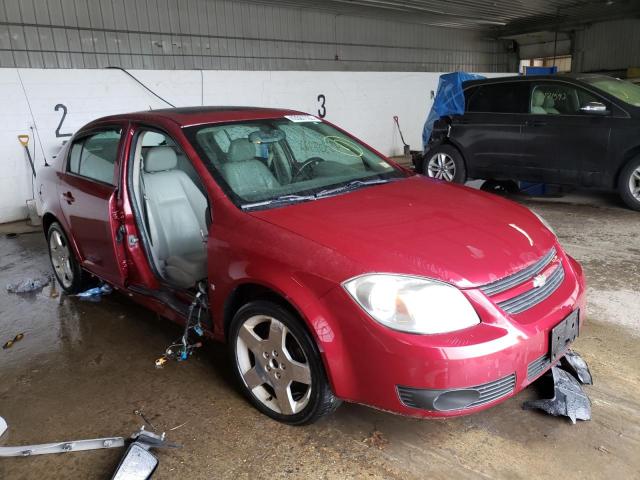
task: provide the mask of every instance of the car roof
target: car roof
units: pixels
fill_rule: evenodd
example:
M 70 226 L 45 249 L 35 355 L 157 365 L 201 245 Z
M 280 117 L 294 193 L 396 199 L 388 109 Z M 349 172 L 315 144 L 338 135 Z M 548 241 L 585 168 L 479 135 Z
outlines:
M 277 118 L 287 115 L 299 115 L 305 113 L 294 110 L 275 108 L 267 108 L 244 106 L 196 106 L 194 107 L 182 107 L 143 111 L 108 116 L 100 118 L 91 123 L 128 120 L 147 122 L 171 121 L 182 127 L 201 124 Z
M 563 74 L 543 75 L 532 75 L 528 76 L 524 75 L 520 75 L 501 77 L 488 78 L 479 80 L 470 80 L 463 83 L 464 88 L 485 84 L 504 83 L 516 81 L 566 80 L 579 82 L 587 79 L 600 78 L 613 78 L 609 76 L 601 74 L 575 73 L 561 73 Z

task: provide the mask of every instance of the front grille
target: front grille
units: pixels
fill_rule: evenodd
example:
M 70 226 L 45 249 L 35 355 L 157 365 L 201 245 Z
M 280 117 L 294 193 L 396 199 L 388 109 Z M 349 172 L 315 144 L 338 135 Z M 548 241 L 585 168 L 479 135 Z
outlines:
M 461 390 L 465 391 L 470 390 L 475 390 L 479 395 L 477 400 L 461 409 L 461 410 L 477 407 L 489 403 L 507 395 L 514 391 L 516 382 L 516 375 L 512 374 L 497 380 L 476 386 L 458 389 L 446 390 L 437 390 L 419 389 L 401 386 L 397 386 L 398 395 L 402 403 L 409 407 L 420 409 L 433 410 L 438 410 L 433 406 L 436 401 L 438 396 L 444 393 Z
M 492 296 L 507 290 L 524 282 L 534 277 L 546 268 L 557 254 L 556 249 L 552 248 L 544 257 L 530 266 L 516 273 L 481 287 L 480 290 L 488 296 Z
M 528 365 L 527 372 L 527 379 L 530 381 L 537 377 L 550 366 L 549 354 L 545 354 L 540 357 L 534 360 Z
M 545 284 L 539 287 L 533 286 L 528 290 L 514 297 L 498 302 L 497 305 L 507 313 L 512 314 L 518 314 L 530 308 L 546 299 L 557 289 L 564 279 L 564 269 L 560 260 L 557 266 L 547 278 Z M 549 252 L 544 255 L 540 260 L 518 272 L 496 281 L 480 287 L 480 290 L 489 297 L 497 295 L 532 280 L 551 265 L 557 258 L 557 251 L 553 247 Z
M 564 269 L 561 262 L 547 279 L 545 284 L 541 287 L 536 287 L 508 300 L 497 303 L 499 307 L 509 314 L 516 314 L 526 310 L 543 301 L 551 295 L 558 287 L 564 279 Z

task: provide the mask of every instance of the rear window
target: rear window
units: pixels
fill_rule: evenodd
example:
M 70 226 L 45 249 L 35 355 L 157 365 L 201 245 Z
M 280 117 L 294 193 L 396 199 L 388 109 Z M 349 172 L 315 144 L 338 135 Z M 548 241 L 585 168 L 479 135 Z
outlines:
M 512 83 L 502 83 L 482 85 L 473 87 L 465 91 L 466 112 L 499 113 L 524 113 L 527 111 L 528 89 L 527 83 L 523 82 L 514 82 Z
M 108 184 L 113 185 L 114 181 L 114 166 L 117 158 L 118 148 L 121 136 L 121 130 L 117 128 L 107 129 L 98 133 L 84 137 L 74 142 L 71 148 L 69 156 L 68 171 L 86 178 Z

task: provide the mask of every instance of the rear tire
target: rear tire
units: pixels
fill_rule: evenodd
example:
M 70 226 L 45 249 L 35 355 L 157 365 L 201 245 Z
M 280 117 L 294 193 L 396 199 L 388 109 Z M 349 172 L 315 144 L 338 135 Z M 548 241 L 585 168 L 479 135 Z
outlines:
M 275 420 L 292 425 L 303 425 L 313 423 L 323 416 L 331 413 L 342 403 L 330 389 L 316 344 L 298 318 L 285 308 L 272 302 L 259 300 L 247 304 L 240 308 L 231 322 L 228 347 L 234 374 L 242 392 L 259 411 Z
M 629 208 L 640 211 L 640 156 L 637 156 L 626 164 L 620 174 L 618 181 L 618 190 L 622 199 Z
M 464 184 L 467 178 L 466 169 L 463 157 L 459 150 L 451 145 L 443 144 L 435 147 L 424 154 L 422 168 L 423 175 L 432 178 L 455 183 Z
M 492 179 L 488 179 L 481 185 L 480 189 L 483 191 L 499 195 L 504 196 L 511 194 L 515 194 L 520 192 L 518 185 L 515 181 L 511 180 L 504 180 L 500 181 Z
M 69 294 L 79 293 L 88 287 L 88 276 L 80 266 L 76 258 L 72 247 L 67 236 L 61 226 L 58 222 L 53 222 L 50 226 L 47 233 L 47 240 L 49 255 L 54 274 L 59 284 L 64 291 Z

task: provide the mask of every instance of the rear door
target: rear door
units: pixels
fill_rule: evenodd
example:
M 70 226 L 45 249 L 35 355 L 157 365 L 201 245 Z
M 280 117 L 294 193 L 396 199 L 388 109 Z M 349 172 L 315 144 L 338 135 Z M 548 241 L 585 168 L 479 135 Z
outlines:
M 121 286 L 125 284 L 127 266 L 123 243 L 118 236 L 122 218 L 118 194 L 121 151 L 124 147 L 123 140 L 127 125 L 123 123 L 105 126 L 82 133 L 73 139 L 73 143 L 68 150 L 65 167 L 58 187 L 61 198 L 61 205 L 66 219 L 69 232 L 79 251 L 81 265 L 90 272 L 111 283 Z
M 478 85 L 465 90 L 466 107 L 464 116 L 453 117 L 450 135 L 451 140 L 460 147 L 466 160 L 469 176 L 479 178 L 509 178 L 520 165 L 523 151 L 522 132 L 525 116 L 528 90 L 527 83 L 519 80 L 511 82 L 500 82 Z
M 606 115 L 598 115 L 583 113 L 580 108 L 590 102 L 604 103 L 611 112 L 610 102 L 579 86 L 568 82 L 549 80 L 532 82 L 529 98 L 529 110 L 523 132 L 526 147 L 523 152 L 525 167 L 520 179 L 551 183 L 570 184 L 590 184 L 592 177 L 596 177 L 599 166 L 607 164 L 611 123 L 610 113 Z

